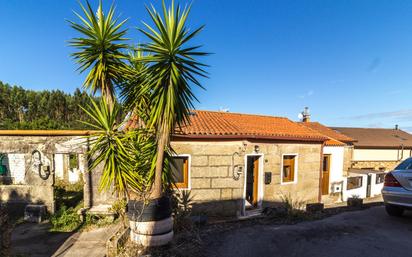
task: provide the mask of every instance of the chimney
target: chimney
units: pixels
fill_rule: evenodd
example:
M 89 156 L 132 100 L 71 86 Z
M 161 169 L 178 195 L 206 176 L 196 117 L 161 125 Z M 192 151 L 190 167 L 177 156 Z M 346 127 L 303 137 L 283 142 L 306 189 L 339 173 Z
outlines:
M 307 107 L 305 107 L 303 112 L 301 113 L 302 115 L 302 122 L 310 122 L 310 117 L 309 108 Z
M 398 130 L 399 128 L 398 124 L 395 125 L 395 130 Z

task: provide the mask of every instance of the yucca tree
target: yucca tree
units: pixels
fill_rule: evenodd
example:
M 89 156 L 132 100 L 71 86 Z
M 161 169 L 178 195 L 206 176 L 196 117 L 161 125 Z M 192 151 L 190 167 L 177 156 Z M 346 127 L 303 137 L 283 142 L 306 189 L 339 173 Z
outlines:
M 68 21 L 71 27 L 80 33 L 80 36 L 72 39 L 68 44 L 78 49 L 72 55 L 79 65 L 79 72 L 88 72 L 87 76 L 84 82 L 84 87 L 91 90 L 93 94 L 99 91 L 105 99 L 111 109 L 113 106 L 115 95 L 115 87 L 121 79 L 122 74 L 121 69 L 125 66 L 124 59 L 126 59 L 124 51 L 129 46 L 123 42 L 128 40 L 124 37 L 128 30 L 123 28 L 123 26 L 127 20 L 119 21 L 119 17 L 115 17 L 115 9 L 112 5 L 106 15 L 103 11 L 102 1 L 100 1 L 96 12 L 93 11 L 88 1 L 86 1 L 86 6 L 80 5 L 83 12 L 83 16 L 74 11 L 75 15 L 79 18 L 80 22 L 76 23 L 72 21 Z
M 154 27 L 144 23 L 145 29 L 139 29 L 149 39 L 149 43 L 142 44 L 141 49 L 150 55 L 141 58 L 147 67 L 145 73 L 146 77 L 140 91 L 140 95 L 148 95 L 150 103 L 149 116 L 147 120 L 147 128 L 153 128 L 156 132 L 157 151 L 154 184 L 152 188 L 151 197 L 156 199 L 162 195 L 162 172 L 164 169 L 164 152 L 170 148 L 170 137 L 175 127 L 184 125 L 189 119 L 190 110 L 193 108 L 193 101 L 197 100 L 192 90 L 192 85 L 202 87 L 196 76 L 206 77 L 206 73 L 203 69 L 205 65 L 197 61 L 196 58 L 208 54 L 197 50 L 201 46 L 187 46 L 190 42 L 203 28 L 203 26 L 193 31 L 189 31 L 186 23 L 190 10 L 190 6 L 183 9 L 172 1 L 171 6 L 168 8 L 163 0 L 162 5 L 163 12 L 159 14 L 153 6 L 146 8 L 154 24 Z
M 128 137 L 121 128 L 122 124 L 117 121 L 120 111 L 119 105 L 115 105 L 110 109 L 104 98 L 98 104 L 91 98 L 91 104 L 82 108 L 89 117 L 92 122 L 81 122 L 96 130 L 96 133 L 89 136 L 89 142 L 91 146 L 89 153 L 91 162 L 88 169 L 94 170 L 100 163 L 104 163 L 102 175 L 100 182 L 99 190 L 107 190 L 114 185 L 114 190 L 121 195 L 127 195 L 129 189 L 140 190 L 142 185 L 137 182 L 142 180 L 141 176 L 134 169 L 134 164 L 131 155 L 133 148 Z

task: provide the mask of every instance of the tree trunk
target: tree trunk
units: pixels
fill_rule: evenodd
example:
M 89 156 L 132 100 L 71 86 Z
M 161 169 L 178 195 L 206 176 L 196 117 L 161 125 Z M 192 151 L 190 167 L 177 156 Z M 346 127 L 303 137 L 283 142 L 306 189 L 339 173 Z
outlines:
M 159 134 L 157 149 L 156 166 L 155 173 L 155 177 L 151 195 L 152 200 L 153 199 L 160 198 L 162 195 L 162 177 L 164 161 L 164 155 L 165 149 L 167 145 L 168 140 L 169 132 L 166 126 L 163 126 Z

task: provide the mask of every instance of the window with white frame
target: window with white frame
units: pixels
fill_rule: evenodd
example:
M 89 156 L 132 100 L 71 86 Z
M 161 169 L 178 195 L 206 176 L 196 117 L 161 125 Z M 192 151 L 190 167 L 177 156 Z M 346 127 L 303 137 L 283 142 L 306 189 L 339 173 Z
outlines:
M 172 178 L 174 182 L 176 187 L 179 188 L 184 189 L 189 188 L 189 156 L 173 156 L 172 159 L 170 166 L 171 168 Z
M 295 182 L 296 178 L 296 174 L 297 162 L 296 164 L 297 156 L 295 155 L 283 155 L 282 166 L 282 171 L 281 169 L 282 175 L 282 183 L 288 183 Z

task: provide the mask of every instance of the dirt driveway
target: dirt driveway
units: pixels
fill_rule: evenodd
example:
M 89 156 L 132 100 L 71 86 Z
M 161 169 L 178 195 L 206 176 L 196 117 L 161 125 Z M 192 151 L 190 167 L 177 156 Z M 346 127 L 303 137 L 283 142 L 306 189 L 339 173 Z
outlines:
M 412 256 L 412 212 L 407 213 L 403 218 L 389 217 L 385 212 L 384 207 L 380 206 L 361 211 L 347 212 L 318 221 L 301 223 L 294 225 L 285 225 L 281 226 L 271 225 L 257 225 L 234 230 L 215 235 L 209 239 L 205 249 L 207 249 L 207 256 L 223 256 L 227 257 L 254 256 L 258 257 L 267 256 L 274 256 L 297 257 L 301 256 L 310 257 L 383 257 L 395 256 L 400 257 Z

